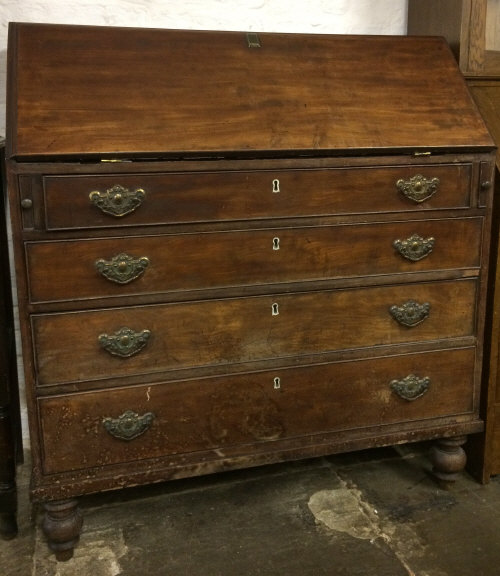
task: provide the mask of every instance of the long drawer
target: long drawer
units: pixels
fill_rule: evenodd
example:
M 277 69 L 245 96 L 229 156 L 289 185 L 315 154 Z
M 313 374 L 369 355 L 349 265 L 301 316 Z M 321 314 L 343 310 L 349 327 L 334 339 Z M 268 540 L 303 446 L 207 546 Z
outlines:
M 191 222 L 203 222 L 294 217 L 373 212 L 391 212 L 413 210 L 470 207 L 471 164 L 437 165 L 291 170 L 232 171 L 218 172 L 65 176 L 45 176 L 43 180 L 46 211 L 46 224 L 48 229 L 89 228 Z M 415 190 L 416 200 L 409 198 L 402 190 L 405 186 Z
M 371 224 L 292 228 L 195 234 L 170 235 L 27 243 L 26 248 L 29 277 L 30 299 L 34 303 L 171 292 L 212 288 L 319 280 L 437 270 L 451 270 L 461 268 L 479 268 L 482 218 L 456 219 Z
M 153 373 L 192 367 L 213 366 L 314 354 L 339 350 L 473 336 L 475 329 L 476 280 L 452 281 L 292 294 L 131 307 L 59 314 L 39 314 L 31 317 L 34 342 L 37 382 L 39 386 L 60 383 Z
M 251 444 L 357 428 L 423 420 L 470 413 L 474 410 L 474 393 L 472 380 L 475 352 L 473 348 L 328 364 L 175 382 L 43 398 L 38 400 L 42 430 L 44 473 L 48 474 L 160 457 L 165 455 L 217 449 L 222 458 L 226 447 L 244 445 L 246 454 Z

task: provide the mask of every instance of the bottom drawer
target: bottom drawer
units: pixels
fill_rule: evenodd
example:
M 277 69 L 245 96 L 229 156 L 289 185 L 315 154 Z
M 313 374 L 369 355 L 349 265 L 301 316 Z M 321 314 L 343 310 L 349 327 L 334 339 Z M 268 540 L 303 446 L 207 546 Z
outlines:
M 251 454 L 253 444 L 335 431 L 436 418 L 473 412 L 475 408 L 473 378 L 475 349 L 461 349 L 341 362 L 217 377 L 97 391 L 42 398 L 38 400 L 41 423 L 44 473 L 49 474 L 178 454 L 219 449 L 223 455 L 224 447 L 241 445 L 241 454 Z M 404 379 L 412 374 L 420 380 Z

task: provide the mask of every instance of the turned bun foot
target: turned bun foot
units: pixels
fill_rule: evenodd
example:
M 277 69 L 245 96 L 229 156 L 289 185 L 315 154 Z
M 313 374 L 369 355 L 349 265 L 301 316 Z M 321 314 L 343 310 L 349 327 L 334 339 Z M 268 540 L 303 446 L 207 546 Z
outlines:
M 44 504 L 45 513 L 42 525 L 43 530 L 47 538 L 49 547 L 55 554 L 57 561 L 66 561 L 72 558 L 74 547 L 78 542 L 83 521 L 81 514 L 78 508 L 78 504 L 76 500 L 65 500 L 63 501 L 48 502 Z
M 433 473 L 436 478 L 443 482 L 448 483 L 453 483 L 464 469 L 466 464 L 466 454 L 462 447 L 467 439 L 466 435 L 452 438 L 443 438 L 438 440 L 431 449 L 430 456 L 430 460 L 433 465 Z

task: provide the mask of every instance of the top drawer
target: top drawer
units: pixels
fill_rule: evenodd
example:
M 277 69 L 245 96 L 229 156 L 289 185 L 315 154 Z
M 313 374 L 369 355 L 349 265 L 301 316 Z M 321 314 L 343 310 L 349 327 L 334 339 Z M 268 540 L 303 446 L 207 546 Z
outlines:
M 77 176 L 45 176 L 43 180 L 46 211 L 47 229 L 89 228 L 278 218 L 286 218 L 346 214 L 428 210 L 470 207 L 471 164 L 443 165 L 285 170 L 239 171 L 182 173 L 93 175 Z

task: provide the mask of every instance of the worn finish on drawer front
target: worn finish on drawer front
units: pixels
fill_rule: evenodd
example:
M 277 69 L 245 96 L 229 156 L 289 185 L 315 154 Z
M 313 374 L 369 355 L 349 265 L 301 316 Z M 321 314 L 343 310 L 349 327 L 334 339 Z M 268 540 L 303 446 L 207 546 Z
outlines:
M 175 382 L 40 399 L 39 406 L 43 426 L 45 473 L 51 473 L 146 459 L 172 454 L 217 449 L 222 457 L 226 446 L 249 444 L 361 427 L 386 425 L 403 421 L 415 421 L 471 412 L 474 406 L 473 391 L 468 377 L 474 362 L 474 349 L 458 350 L 365 360 L 358 363 L 347 362 L 291 369 L 285 369 L 199 380 Z M 130 409 L 139 415 L 152 412 L 154 416 L 151 427 L 140 436 L 130 441 L 114 438 L 103 426 L 103 418 L 116 418 Z M 413 401 L 402 400 L 390 387 L 391 381 L 413 373 L 430 379 L 429 388 L 423 396 Z
M 42 302 L 110 297 L 134 294 L 150 294 L 212 288 L 294 282 L 304 280 L 322 280 L 428 271 L 448 271 L 456 269 L 479 270 L 482 218 L 457 219 L 363 225 L 275 229 L 255 231 L 111 238 L 107 239 L 27 243 L 27 254 L 31 302 Z M 121 285 L 107 279 L 96 270 L 95 261 L 102 259 L 108 261 L 122 253 L 138 258 L 147 257 L 150 263 L 138 278 Z M 434 248 L 430 254 L 418 261 L 407 260 L 394 247 L 394 240 L 406 240 L 414 234 L 426 239 L 434 238 Z M 210 257 L 200 258 L 201 253 Z
M 282 170 L 173 174 L 152 174 L 100 176 L 45 176 L 44 181 L 47 229 L 109 227 L 169 223 L 242 220 L 374 212 L 391 212 L 405 210 L 464 208 L 470 206 L 471 164 L 458 165 L 427 165 L 406 167 L 312 170 Z M 93 191 L 104 192 L 117 184 L 130 190 L 143 189 L 146 195 L 140 207 L 123 217 L 118 218 L 104 214 L 89 201 L 89 194 Z M 440 180 L 438 192 L 422 204 L 415 204 L 398 191 L 395 183 L 400 179 L 407 179 L 418 174 Z M 279 180 L 279 192 L 275 191 L 274 180 Z
M 152 373 L 189 367 L 219 365 L 325 352 L 344 349 L 473 336 L 475 328 L 475 314 L 476 280 L 464 280 L 453 282 L 410 284 L 400 286 L 345 290 L 210 301 L 192 303 L 126 308 L 79 313 L 36 315 L 32 318 L 39 386 L 58 383 Z M 99 347 L 98 338 L 101 333 L 112 334 L 125 326 L 135 331 L 150 330 L 151 336 L 146 346 L 134 356 L 126 358 L 112 356 Z M 401 305 L 409 300 L 431 304 L 428 318 L 412 328 L 400 325 L 388 312 L 392 305 Z M 278 313 L 273 315 L 274 304 Z

